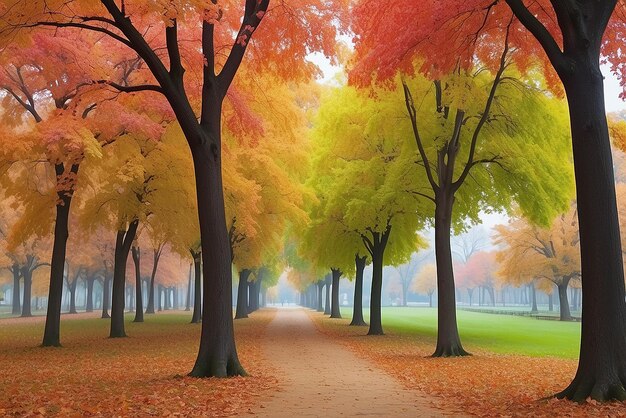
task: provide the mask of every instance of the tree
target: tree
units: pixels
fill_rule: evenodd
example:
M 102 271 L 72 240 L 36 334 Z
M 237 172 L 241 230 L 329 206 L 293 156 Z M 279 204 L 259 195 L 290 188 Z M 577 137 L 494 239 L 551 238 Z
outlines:
M 520 218 L 511 220 L 508 226 L 500 225 L 496 227 L 497 234 L 496 243 L 504 245 L 504 248 L 497 253 L 497 258 L 500 263 L 499 276 L 513 279 L 523 276 L 528 282 L 538 278 L 548 280 L 556 285 L 558 289 L 560 312 L 560 320 L 564 321 L 571 320 L 570 307 L 568 299 L 567 290 L 571 280 L 580 276 L 581 272 L 579 233 L 577 219 L 576 207 L 574 205 L 570 211 L 557 217 L 549 228 L 539 228 Z
M 102 0 L 97 4 L 88 1 L 69 5 L 64 1 L 42 1 L 25 3 L 13 0 L 7 10 L 29 10 L 14 14 L 10 12 L 3 16 L 4 33 L 15 35 L 15 28 L 30 27 L 79 28 L 103 33 L 134 51 L 145 63 L 156 83 L 151 80 L 145 85 L 113 86 L 124 92 L 151 91 L 161 93 L 170 105 L 184 133 L 193 157 L 204 264 L 204 295 L 203 326 L 198 357 L 191 376 L 228 376 L 245 374 L 236 354 L 230 310 L 230 293 L 232 278 L 222 185 L 221 143 L 221 113 L 225 98 L 239 68 L 251 38 L 268 11 L 269 0 L 256 1 L 247 0 L 241 14 L 227 13 L 216 3 L 180 1 L 153 4 L 147 8 L 143 2 L 123 2 L 119 7 L 114 0 Z M 262 30 L 258 36 L 258 48 L 251 48 L 251 67 L 270 67 L 282 77 L 298 78 L 310 75 L 314 67 L 303 62 L 304 55 L 312 50 L 322 50 L 330 56 L 335 44 L 336 27 L 327 22 L 338 15 L 335 6 L 312 0 L 292 8 L 288 1 L 268 13 L 267 26 L 281 30 Z M 197 73 L 202 84 L 197 89 L 201 110 L 197 114 L 190 96 L 186 92 L 181 49 L 183 53 L 202 51 L 200 59 L 191 62 L 201 62 L 202 70 Z M 193 32 L 191 39 L 197 40 L 194 48 L 180 48 L 179 29 L 198 27 L 202 25 L 202 37 Z M 155 29 L 165 31 L 165 44 L 154 45 L 152 34 Z M 226 49 L 227 42 L 233 44 L 228 54 L 215 54 Z M 321 30 L 318 36 L 308 35 L 313 28 Z M 223 30 L 214 31 L 217 21 Z M 271 65 L 277 59 L 282 65 Z M 233 32 L 237 38 L 232 42 Z M 215 71 L 221 65 L 221 71 Z
M 429 298 L 429 306 L 432 307 L 432 297 L 434 293 L 437 289 L 437 272 L 436 265 L 431 263 L 423 266 L 417 274 L 413 282 L 412 289 L 415 293 L 426 294 Z
M 419 216 L 420 202 L 405 191 L 405 185 L 413 180 L 406 178 L 407 147 L 403 146 L 402 133 L 395 121 L 398 109 L 394 105 L 395 95 L 380 90 L 378 100 L 372 100 L 365 91 L 346 86 L 332 90 L 322 100 L 313 133 L 315 152 L 310 183 L 319 201 L 310 208 L 311 223 L 305 233 L 305 253 L 320 264 L 352 274 L 356 267 L 355 258 L 367 255 L 373 262 L 373 277 L 370 304 L 370 322 L 369 335 L 383 335 L 381 316 L 382 283 L 386 249 L 389 243 L 387 259 L 391 264 L 399 264 L 405 261 L 414 250 L 424 246 L 423 239 L 416 233 L 422 226 Z
M 626 331 L 622 326 L 626 313 L 622 298 L 624 287 L 611 157 L 603 94 L 603 78 L 599 66 L 600 54 L 624 82 L 621 54 L 625 3 L 612 0 L 602 2 L 586 1 L 536 1 L 527 6 L 520 0 L 494 2 L 490 0 L 423 2 L 419 8 L 397 7 L 399 0 L 380 2 L 362 1 L 354 14 L 363 18 L 357 28 L 366 28 L 376 19 L 372 36 L 359 38 L 364 39 L 360 49 L 365 57 L 364 73 L 373 67 L 393 72 L 399 65 L 406 69 L 417 54 L 426 59 L 423 69 L 445 73 L 459 65 L 464 68 L 472 65 L 477 58 L 494 67 L 492 49 L 505 35 L 504 28 L 513 23 L 511 46 L 519 51 L 516 60 L 521 68 L 529 70 L 532 62 L 539 62 L 552 90 L 562 94 L 561 82 L 568 98 L 580 223 L 583 293 L 583 322 L 588 318 L 588 326 L 583 326 L 579 367 L 572 384 L 556 396 L 581 401 L 590 396 L 595 400 L 623 399 L 626 395 L 623 379 L 626 357 Z M 416 29 L 403 31 L 401 36 L 388 29 L 391 22 L 413 22 L 420 21 Z M 435 53 L 420 54 L 422 49 L 430 49 L 446 45 Z M 600 351 L 594 348 L 599 340 L 604 342 Z M 368 49 L 380 43 L 382 47 Z M 511 11 L 517 19 L 511 20 Z
M 431 257 L 431 253 L 427 252 L 420 252 L 413 254 L 409 262 L 400 266 L 396 267 L 397 273 L 402 286 L 402 306 L 407 306 L 407 298 L 410 287 L 421 264 Z

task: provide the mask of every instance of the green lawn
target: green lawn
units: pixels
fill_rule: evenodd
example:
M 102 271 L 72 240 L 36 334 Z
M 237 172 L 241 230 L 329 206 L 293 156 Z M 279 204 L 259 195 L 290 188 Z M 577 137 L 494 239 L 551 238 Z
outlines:
M 472 312 L 457 310 L 459 330 L 464 347 L 470 351 L 475 347 L 499 353 L 509 353 L 533 356 L 545 356 L 567 358 L 577 358 L 579 352 L 580 330 L 580 323 L 539 320 L 533 318 Z M 413 334 L 435 339 L 436 335 L 437 312 L 435 308 L 387 307 L 382 310 L 383 329 L 387 332 Z M 346 318 L 351 318 L 352 308 L 342 308 L 342 315 Z M 367 322 L 369 315 L 369 310 L 364 308 L 364 316 Z

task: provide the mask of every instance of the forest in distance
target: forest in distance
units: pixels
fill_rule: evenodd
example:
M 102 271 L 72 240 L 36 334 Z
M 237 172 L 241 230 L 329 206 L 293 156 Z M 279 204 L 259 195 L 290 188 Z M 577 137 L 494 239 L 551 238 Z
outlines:
M 319 408 L 315 392 L 299 403 L 297 392 L 318 379 L 345 388 L 351 380 L 379 382 L 368 390 L 393 392 L 372 413 L 402 417 L 410 407 L 424 415 L 531 416 L 622 416 L 626 399 L 626 299 L 623 252 L 626 247 L 626 79 L 623 45 L 626 34 L 625 1 L 559 0 L 427 0 L 414 7 L 404 0 L 169 0 L 0 0 L 0 274 L 0 393 L 0 416 L 229 415 L 297 416 Z M 80 372 L 90 375 L 78 398 L 52 395 L 55 384 L 69 392 L 78 390 L 71 370 L 54 369 L 67 355 L 79 359 Z M 358 415 L 363 405 L 338 395 L 339 409 L 322 411 L 326 415 Z M 368 371 L 337 374 L 330 352 Z M 475 382 L 463 391 L 451 383 L 480 377 L 494 381 L 495 389 Z M 143 371 L 131 365 L 137 359 L 155 358 L 161 367 Z M 113 365 L 108 374 L 85 360 L 90 354 Z M 143 379 L 160 382 L 151 393 L 131 388 Z M 42 355 L 43 381 L 31 368 Z M 98 382 L 124 380 L 118 388 Z M 291 340 L 294 352 L 276 345 Z

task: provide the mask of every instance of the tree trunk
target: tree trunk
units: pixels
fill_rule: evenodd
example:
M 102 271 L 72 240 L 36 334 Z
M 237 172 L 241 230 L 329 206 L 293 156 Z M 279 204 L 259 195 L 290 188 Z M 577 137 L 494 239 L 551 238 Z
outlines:
M 325 282 L 323 280 L 319 280 L 321 281 L 318 281 L 316 286 L 317 290 L 317 296 L 316 300 L 317 304 L 317 309 L 316 307 L 317 312 L 324 312 L 323 303 L 323 290 Z
M 204 106 L 202 119 L 205 129 L 202 133 L 203 140 L 191 148 L 195 170 L 199 220 L 201 235 L 203 264 L 203 301 L 201 341 L 196 362 L 190 375 L 198 377 L 214 376 L 219 377 L 247 375 L 239 361 L 235 344 L 232 314 L 232 259 L 230 242 L 226 225 L 222 178 L 221 155 L 221 96 L 216 90 L 215 79 L 205 80 L 203 92 Z
M 325 285 L 326 287 L 325 298 L 324 315 L 330 315 L 331 313 L 331 287 L 332 279 L 330 274 L 329 274 L 325 276 Z
M 178 292 L 178 288 L 177 286 L 173 286 L 172 289 L 172 299 L 173 303 L 172 307 L 174 310 L 178 310 L 179 309 Z
M 148 303 L 146 311 L 147 314 L 155 314 L 154 305 L 154 295 L 155 279 L 160 258 L 162 248 L 155 248 L 153 252 L 153 268 L 151 274 L 149 287 L 148 292 Z
M 164 294 L 165 298 L 164 305 L 164 310 L 171 310 L 172 306 L 171 299 L 171 288 L 167 287 L 164 287 Z
M 32 315 L 31 307 L 32 291 L 32 270 L 26 266 L 23 270 L 22 274 L 24 281 L 24 285 L 23 300 L 21 317 L 31 317 Z
M 88 278 L 86 284 L 87 288 L 86 303 L 86 307 L 85 305 L 86 312 L 93 312 L 94 307 L 93 302 L 93 296 L 94 298 L 93 290 L 95 279 L 93 276 Z
M 140 268 L 140 264 L 141 252 L 139 247 L 132 246 L 131 250 L 134 263 L 135 271 L 135 290 L 136 302 L 135 317 L 133 322 L 144 322 L 143 308 L 142 287 L 141 273 Z
M 340 319 L 341 318 L 339 299 L 339 284 L 342 273 L 343 274 L 341 270 L 337 269 L 331 269 L 332 275 L 332 295 L 331 310 L 331 314 L 330 318 L 336 318 Z
M 452 210 L 454 198 L 451 192 L 441 188 L 436 196 L 435 221 L 435 247 L 437 271 L 438 307 L 438 326 L 437 345 L 433 357 L 463 356 L 469 354 L 463 349 L 460 339 L 457 325 L 454 277 L 450 242 Z
M 612 158 L 604 104 L 603 79 L 598 62 L 601 34 L 594 33 L 590 36 L 597 39 L 591 45 L 580 38 L 577 45 L 569 45 L 568 55 L 573 59 L 574 71 L 563 79 L 569 105 L 574 159 L 580 239 L 582 276 L 582 315 L 581 344 L 578 370 L 572 383 L 558 397 L 581 401 L 590 396 L 595 400 L 626 399 L 626 311 L 623 267 Z
M 429 307 L 431 307 L 432 309 L 433 305 L 432 300 L 433 293 L 429 293 L 428 296 L 429 294 Z
M 474 289 L 469 289 L 468 287 L 467 291 L 469 296 L 469 305 L 471 308 L 472 304 L 472 298 Z
M 192 278 L 192 274 L 193 264 L 190 264 L 189 269 L 188 282 L 187 291 L 186 302 L 185 311 L 190 311 L 191 303 L 191 292 Z
M 531 313 L 535 314 L 538 313 L 538 310 L 536 298 L 536 291 L 534 279 L 529 285 L 531 291 L 532 305 Z
M 72 198 L 71 193 L 58 192 L 59 202 L 56 206 L 56 214 L 50 272 L 50 279 L 46 319 L 43 341 L 41 346 L 60 346 L 60 321 L 63 290 L 64 272 L 66 256 L 67 240 L 69 236 L 69 230 L 68 230 L 70 207 Z M 55 170 L 58 179 L 64 173 L 64 166 L 61 164 L 55 164 Z M 72 170 L 75 174 L 78 170 L 78 165 L 73 165 Z
M 101 318 L 106 319 L 110 318 L 109 312 L 108 312 L 110 304 L 110 285 L 111 279 L 107 272 L 105 272 L 105 277 L 103 281 L 102 304 L 102 313 Z
M 384 249 L 374 248 L 371 254 L 372 260 L 372 266 L 373 268 L 370 301 L 370 324 L 367 336 L 368 335 L 384 335 L 382 324 L 381 308 L 382 288 L 384 257 Z
M 402 279 L 402 306 L 405 307 L 407 306 L 407 295 L 409 288 L 409 283 L 408 279 L 404 279 L 403 281 Z
M 551 292 L 548 296 L 549 307 L 549 311 L 552 312 L 553 312 L 554 308 L 553 303 L 553 295 Z
M 494 308 L 496 304 L 495 297 L 495 292 L 493 287 L 491 286 L 487 287 L 487 289 L 490 296 L 491 304 Z
M 21 295 L 20 288 L 20 281 L 21 275 L 19 265 L 14 264 L 12 268 L 13 276 L 13 282 L 12 305 L 12 315 L 21 315 L 21 306 L 20 299 Z
M 266 290 L 262 290 L 261 295 L 261 303 L 262 307 L 266 307 L 266 296 L 267 290 L 265 289 Z
M 557 284 L 559 298 L 560 320 L 563 321 L 571 321 L 572 317 L 571 318 L 570 308 L 569 304 L 567 291 L 568 287 L 569 279 L 563 279 L 563 283 L 558 285 Z
M 69 313 L 71 314 L 75 314 L 77 313 L 76 306 L 76 292 L 78 281 L 78 277 L 75 277 L 73 281 L 69 286 L 70 298 L 70 306 Z
M 117 235 L 115 253 L 112 299 L 111 314 L 110 338 L 126 337 L 124 320 L 125 300 L 125 291 L 126 287 L 125 280 L 126 267 L 131 245 L 135 237 L 138 225 L 138 220 L 134 220 L 130 223 L 127 231 L 123 230 L 118 231 Z
M 194 306 L 191 323 L 201 323 L 202 319 L 202 255 L 200 251 L 196 252 L 191 252 L 194 260 Z
M 352 322 L 348 325 L 355 326 L 363 326 L 367 325 L 364 320 L 363 315 L 362 308 L 363 280 L 364 270 L 367 258 L 365 257 L 359 257 L 358 254 L 355 258 L 355 265 L 356 269 L 355 282 L 354 294 L 353 311 Z
M 238 293 L 236 310 L 235 319 L 239 319 L 248 318 L 247 312 L 248 310 L 248 288 L 249 286 L 248 281 L 251 271 L 247 269 L 240 270 L 239 276 Z
M 159 312 L 163 310 L 163 294 L 162 296 L 163 291 L 163 287 L 160 283 L 157 287 L 157 311 Z

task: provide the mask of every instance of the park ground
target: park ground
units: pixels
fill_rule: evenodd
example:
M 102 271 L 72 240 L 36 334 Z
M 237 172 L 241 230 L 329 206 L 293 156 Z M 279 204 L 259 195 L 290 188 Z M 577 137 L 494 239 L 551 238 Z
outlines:
M 0 416 L 350 416 L 378 409 L 378 416 L 434 416 L 438 415 L 515 416 L 626 416 L 626 405 L 617 403 L 576 405 L 566 401 L 542 400 L 566 386 L 575 372 L 580 325 L 521 317 L 459 311 L 459 325 L 465 347 L 475 355 L 466 358 L 434 359 L 428 357 L 434 347 L 436 318 L 434 310 L 423 308 L 387 308 L 382 311 L 386 336 L 366 337 L 367 327 L 348 327 L 347 319 L 332 319 L 310 310 L 266 309 L 253 313 L 249 319 L 234 321 L 240 358 L 251 376 L 246 378 L 218 379 L 197 379 L 185 377 L 195 359 L 200 326 L 189 324 L 190 314 L 181 312 L 148 315 L 144 324 L 127 323 L 128 339 L 106 339 L 109 323 L 93 314 L 63 315 L 62 348 L 38 348 L 43 328 L 43 317 L 0 319 Z M 350 318 L 350 310 L 343 310 L 344 318 Z

